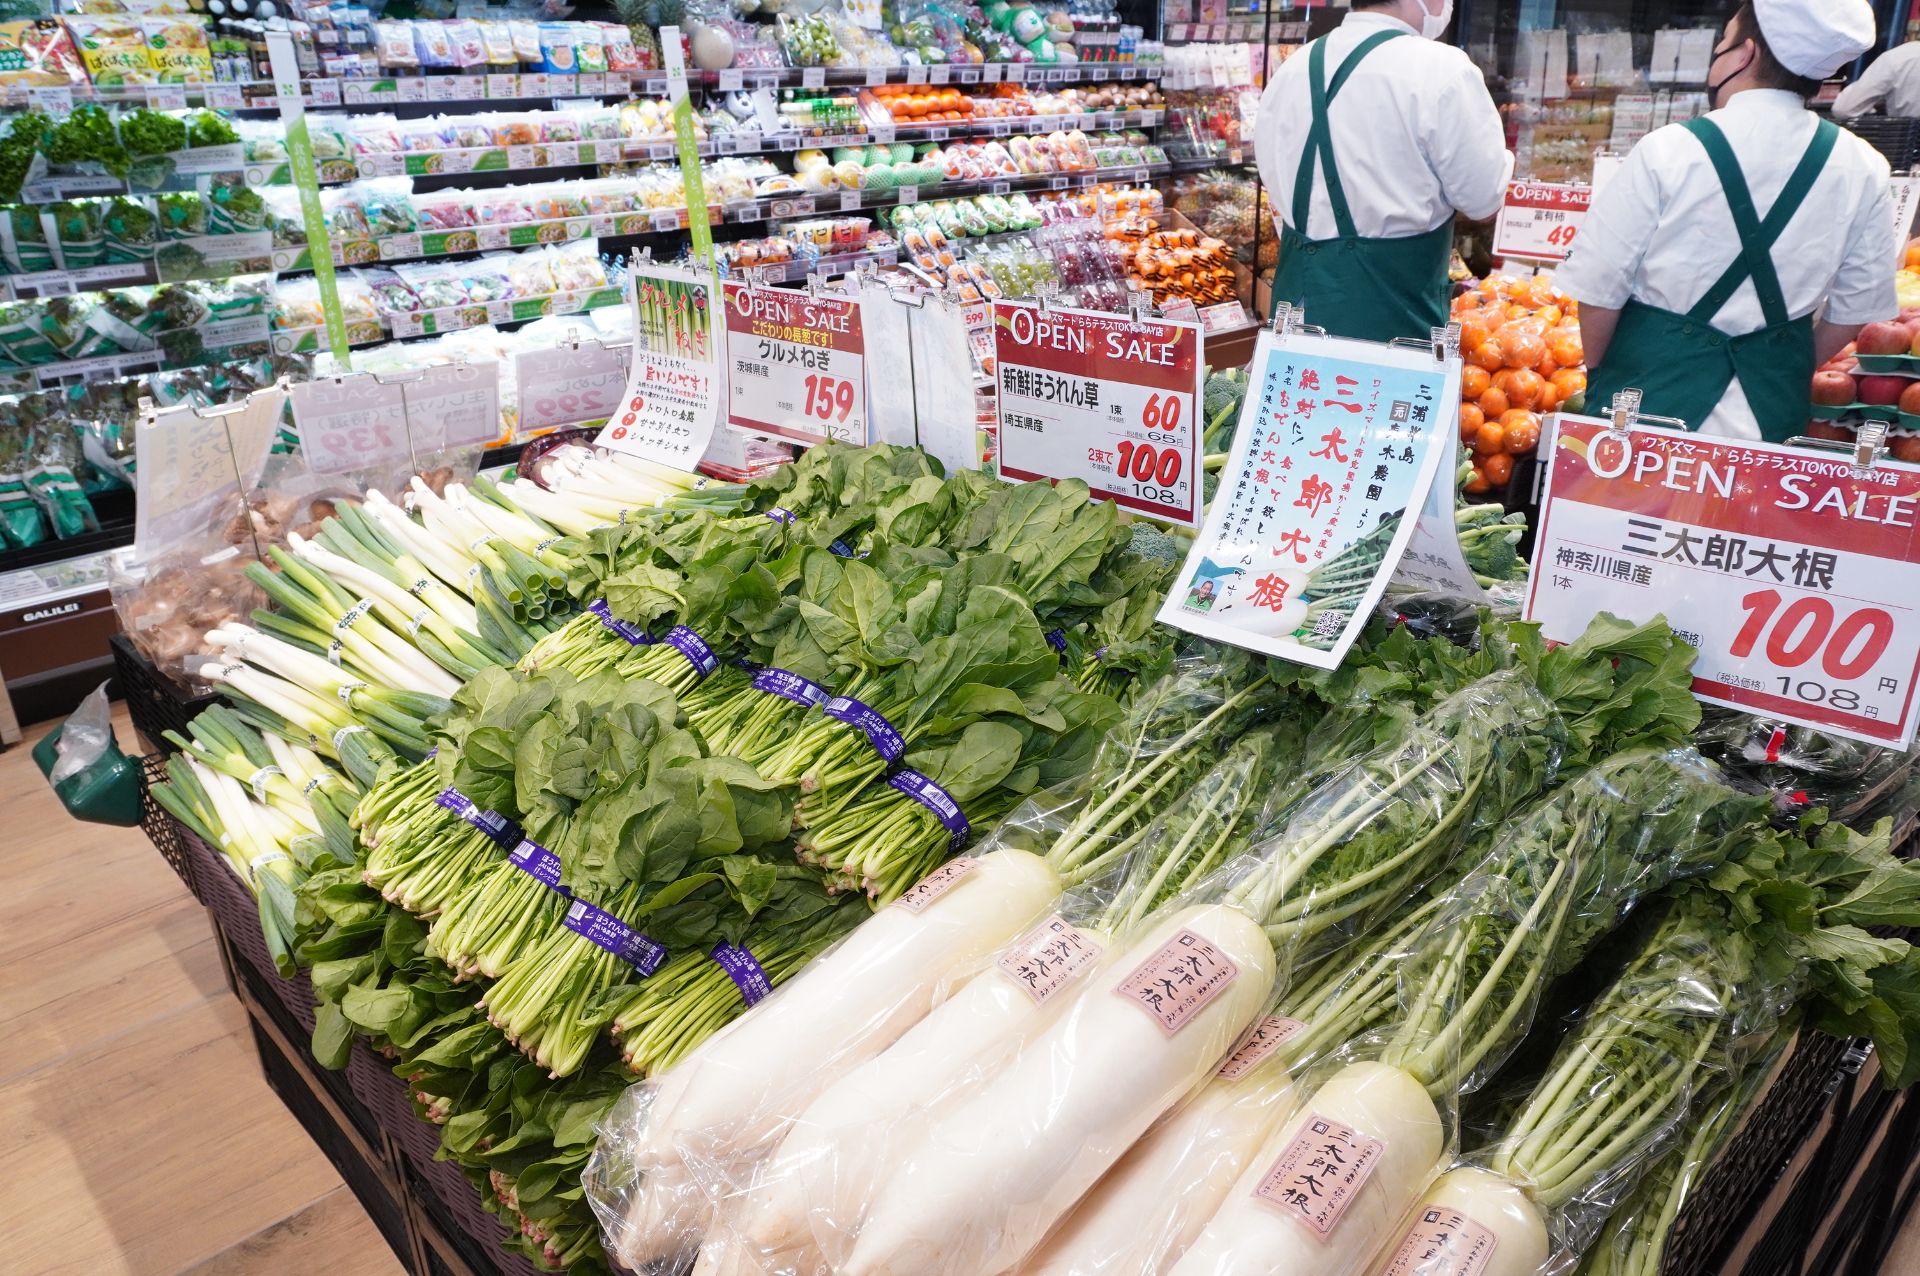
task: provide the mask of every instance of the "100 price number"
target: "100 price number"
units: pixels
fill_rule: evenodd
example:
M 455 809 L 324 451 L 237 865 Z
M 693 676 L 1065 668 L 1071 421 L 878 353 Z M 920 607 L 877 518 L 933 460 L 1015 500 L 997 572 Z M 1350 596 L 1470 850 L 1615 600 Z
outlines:
M 1800 598 L 1782 609 L 1782 595 L 1776 590 L 1760 590 L 1742 597 L 1741 607 L 1748 617 L 1730 645 L 1730 655 L 1744 660 L 1758 652 L 1777 669 L 1800 670 L 1819 657 L 1819 669 L 1838 683 L 1852 682 L 1870 673 L 1887 649 L 1895 633 L 1895 621 L 1887 610 L 1866 606 L 1841 617 L 1831 602 L 1818 596 Z M 1780 694 L 1850 712 L 1861 709 L 1860 693 L 1844 686 L 1831 687 L 1815 679 L 1779 674 Z

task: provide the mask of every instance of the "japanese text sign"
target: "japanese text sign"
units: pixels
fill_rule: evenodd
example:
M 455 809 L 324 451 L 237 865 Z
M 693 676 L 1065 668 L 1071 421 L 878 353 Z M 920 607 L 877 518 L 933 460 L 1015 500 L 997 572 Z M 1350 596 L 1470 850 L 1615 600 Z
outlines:
M 144 562 L 168 552 L 239 509 L 242 497 L 257 483 L 266 462 L 286 400 L 285 390 L 271 388 L 253 392 L 244 404 L 204 410 L 189 402 L 160 410 L 136 428 L 136 520 L 135 559 Z
M 1217 946 L 1190 930 L 1182 929 L 1117 985 L 1114 994 L 1136 1002 L 1169 1037 L 1179 1031 L 1238 976 L 1239 968 Z
M 597 340 L 589 339 L 549 348 L 518 351 L 514 356 L 515 376 L 520 395 L 520 429 L 528 432 L 606 421 L 613 415 L 626 380 L 626 367 L 623 350 L 607 347 Z
M 1310 1112 L 1302 1128 L 1254 1189 L 1253 1195 L 1306 1224 L 1322 1240 L 1330 1236 L 1372 1172 L 1386 1145 L 1334 1119 Z
M 1219 488 L 1159 620 L 1189 632 L 1321 668 L 1336 668 L 1374 608 L 1404 551 L 1457 428 L 1460 363 L 1436 361 L 1431 351 L 1295 333 L 1279 336 L 1263 332 L 1253 358 L 1253 379 Z
M 730 283 L 725 286 L 727 342 L 728 421 L 737 428 L 791 438 L 810 444 L 833 440 L 864 446 L 869 442 L 865 382 L 865 349 L 861 301 L 837 296 L 817 296 L 804 291 L 749 287 Z
M 1604 421 L 1557 416 L 1526 612 L 1549 641 L 1573 642 L 1598 611 L 1641 624 L 1663 614 L 1678 636 L 1700 650 L 1692 670 L 1694 695 L 1710 703 L 1782 718 L 1831 733 L 1904 748 L 1914 738 L 1914 680 L 1920 673 L 1920 469 L 1883 462 L 1863 471 L 1836 454 L 1656 429 L 1611 433 Z
M 367 372 L 325 377 L 294 385 L 292 395 L 295 423 L 307 463 L 315 474 L 334 474 L 412 460 L 446 450 L 486 445 L 499 436 L 497 363 L 433 365 L 418 374 L 385 380 Z
M 1128 316 L 997 301 L 993 308 L 997 366 L 999 430 L 998 474 L 1014 482 L 1082 478 L 1095 495 L 1163 520 L 1191 526 L 1199 524 L 1203 423 L 1198 421 L 1204 360 L 1201 326 L 1161 319 L 1133 323 Z
M 1498 1243 L 1497 1234 L 1460 1211 L 1439 1206 L 1429 1206 L 1421 1209 L 1381 1276 L 1479 1276 L 1486 1268 Z
M 1562 261 L 1566 257 L 1588 209 L 1592 194 L 1591 187 L 1524 182 L 1510 183 L 1496 222 L 1492 250 L 1496 256 L 1511 256 L 1540 261 Z
M 713 305 L 718 295 L 713 276 L 702 272 L 650 265 L 636 268 L 631 277 L 635 322 L 630 369 L 622 398 L 595 443 L 682 470 L 692 471 L 707 451 L 719 413 L 724 341 Z M 574 384 L 569 393 L 587 394 L 595 387 L 583 381 Z
M 1095 963 L 1103 951 L 1103 945 L 1054 913 L 996 961 L 996 966 L 1037 1004 L 1042 1004 L 1075 981 L 1076 977 Z

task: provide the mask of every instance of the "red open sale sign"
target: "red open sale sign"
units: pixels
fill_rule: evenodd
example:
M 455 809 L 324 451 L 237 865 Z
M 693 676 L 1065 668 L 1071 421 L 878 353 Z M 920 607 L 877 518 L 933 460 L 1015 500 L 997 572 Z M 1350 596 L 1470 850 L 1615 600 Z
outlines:
M 1509 185 L 1495 228 L 1492 251 L 1496 255 L 1557 262 L 1565 259 L 1589 207 L 1592 195 L 1591 187 L 1531 182 L 1514 182 Z
M 1863 470 L 1838 454 L 1647 428 L 1614 433 L 1603 420 L 1561 415 L 1555 429 L 1526 611 L 1549 641 L 1572 642 L 1601 610 L 1638 623 L 1663 613 L 1678 635 L 1699 649 L 1692 690 L 1702 701 L 1788 719 L 1830 733 L 1905 748 L 1915 734 L 1915 684 L 1920 662 L 1920 469 L 1883 461 Z

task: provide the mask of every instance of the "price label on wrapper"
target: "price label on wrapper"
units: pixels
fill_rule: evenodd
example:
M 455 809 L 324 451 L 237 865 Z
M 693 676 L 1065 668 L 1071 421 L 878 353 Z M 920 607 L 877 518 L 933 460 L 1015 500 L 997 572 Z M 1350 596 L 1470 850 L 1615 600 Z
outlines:
M 832 440 L 865 446 L 869 442 L 865 380 L 865 340 L 860 301 L 782 289 L 754 288 L 729 283 L 725 287 L 730 424 L 746 430 L 774 434 L 813 444 Z
M 1256 348 L 1251 385 L 1216 498 L 1157 619 L 1180 629 L 1319 668 L 1337 668 L 1402 560 L 1427 496 L 1450 452 L 1458 420 L 1460 361 L 1438 361 L 1430 350 L 1311 335 L 1264 333 Z
M 714 308 L 718 294 L 711 274 L 660 266 L 643 266 L 633 272 L 635 323 L 630 369 L 619 406 L 596 438 L 597 444 L 682 470 L 692 470 L 706 452 L 720 408 L 719 392 L 723 337 Z
M 1639 624 L 1664 614 L 1677 636 L 1700 650 L 1691 670 L 1696 698 L 1751 713 L 1779 717 L 1826 732 L 1905 749 L 1916 734 L 1914 690 L 1920 659 L 1920 468 L 1882 461 L 1861 470 L 1843 455 L 1650 428 L 1614 433 L 1603 420 L 1565 415 L 1550 419 L 1549 469 L 1525 613 L 1551 642 L 1572 642 L 1600 610 Z
M 998 383 L 999 442 L 998 471 L 1002 478 L 1018 481 L 1084 480 L 1095 495 L 1160 519 L 1191 526 L 1199 523 L 1202 427 L 1197 418 L 1204 361 L 1200 324 L 1148 319 L 1137 324 L 1122 315 L 999 302 L 992 308 Z

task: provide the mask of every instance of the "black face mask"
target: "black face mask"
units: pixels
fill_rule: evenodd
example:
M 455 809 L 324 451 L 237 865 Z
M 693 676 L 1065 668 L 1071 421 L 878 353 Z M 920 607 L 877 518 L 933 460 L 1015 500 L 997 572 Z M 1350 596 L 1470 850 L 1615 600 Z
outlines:
M 1709 82 L 1709 105 L 1714 109 L 1718 109 L 1720 105 L 1718 98 L 1719 91 L 1728 83 L 1748 68 L 1744 67 L 1724 77 L 1717 83 Z M 1733 49 L 1715 49 L 1710 59 L 1709 68 L 1720 57 Z

